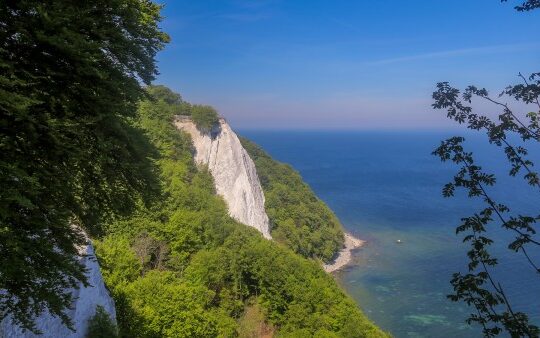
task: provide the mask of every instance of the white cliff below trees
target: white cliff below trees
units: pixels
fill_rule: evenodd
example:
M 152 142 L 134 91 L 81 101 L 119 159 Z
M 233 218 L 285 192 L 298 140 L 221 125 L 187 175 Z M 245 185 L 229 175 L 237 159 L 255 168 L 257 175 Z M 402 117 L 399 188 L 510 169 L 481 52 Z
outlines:
M 240 142 L 237 136 L 224 119 L 219 119 L 219 124 L 208 133 L 201 132 L 189 117 L 179 116 L 175 120 L 175 126 L 191 135 L 195 150 L 194 159 L 197 164 L 206 165 L 213 176 L 217 193 L 223 197 L 228 206 L 230 216 L 242 223 L 255 228 L 262 233 L 265 238 L 271 239 L 269 228 L 269 220 L 264 207 L 265 201 L 263 192 L 254 163 Z
M 43 334 L 37 335 L 29 331 L 23 331 L 20 327 L 13 325 L 9 316 L 0 323 L 0 338 L 79 338 L 86 337 L 89 321 L 95 314 L 98 305 L 101 305 L 115 323 L 116 319 L 115 305 L 113 300 L 105 286 L 95 254 L 92 244 L 89 244 L 80 249 L 82 263 L 86 266 L 89 286 L 85 288 L 81 283 L 79 289 L 71 290 L 74 300 L 70 308 L 66 312 L 73 324 L 75 332 L 68 329 L 58 317 L 54 317 L 46 311 L 35 320 L 36 326 Z

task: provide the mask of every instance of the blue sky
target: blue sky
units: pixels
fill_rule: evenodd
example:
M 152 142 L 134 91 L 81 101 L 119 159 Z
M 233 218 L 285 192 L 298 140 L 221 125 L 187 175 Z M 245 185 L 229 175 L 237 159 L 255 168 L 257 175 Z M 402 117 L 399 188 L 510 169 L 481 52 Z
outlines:
M 516 74 L 539 71 L 540 51 L 540 11 L 519 14 L 512 8 L 516 1 L 501 4 L 498 0 L 420 0 L 340 1 L 220 0 L 165 1 L 163 28 L 173 40 L 158 56 L 159 75 L 155 83 L 165 84 L 181 94 L 187 102 L 211 104 L 237 128 L 350 129 L 444 129 L 454 125 L 442 113 L 432 110 L 430 97 L 437 81 L 448 81 L 457 86 L 476 84 L 497 93 L 508 84 L 518 81 Z

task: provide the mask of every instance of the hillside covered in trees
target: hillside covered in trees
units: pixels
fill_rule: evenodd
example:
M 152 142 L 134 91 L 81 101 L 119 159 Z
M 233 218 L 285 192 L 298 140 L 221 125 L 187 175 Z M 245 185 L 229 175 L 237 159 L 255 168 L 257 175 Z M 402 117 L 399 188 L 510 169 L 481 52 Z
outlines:
M 343 232 L 338 219 L 325 203 L 320 200 L 292 167 L 286 164 L 280 163 L 271 158 L 264 150 L 246 138 L 241 138 L 242 144 L 254 161 L 264 190 L 266 201 L 265 206 L 272 224 L 272 236 L 278 242 L 283 243 L 297 253 L 305 257 L 316 258 L 328 263 L 343 245 Z
M 77 2 L 58 0 L 43 3 L 23 0 L 2 2 L 0 9 L 0 155 L 0 320 L 8 319 L 22 328 L 37 333 L 34 320 L 45 312 L 60 318 L 65 325 L 71 327 L 68 311 L 73 300 L 70 290 L 80 285 L 90 286 L 84 266 L 78 259 L 78 248 L 92 240 L 105 282 L 116 303 L 118 331 L 100 308 L 90 324 L 91 334 L 112 337 L 249 337 L 264 331 L 267 335 L 289 337 L 375 337 L 386 335 L 365 317 L 355 304 L 320 267 L 320 260 L 328 261 L 341 245 L 342 235 L 335 217 L 288 168 L 282 172 L 291 179 L 289 189 L 279 185 L 277 167 L 268 159 L 268 172 L 261 158 L 257 159 L 269 198 L 268 210 L 275 225 L 276 242 L 266 240 L 255 230 L 237 222 L 229 216 L 225 202 L 216 194 L 212 177 L 206 168 L 194 165 L 191 138 L 172 125 L 174 115 L 190 115 L 201 131 L 208 131 L 217 119 L 217 112 L 209 106 L 191 105 L 163 86 L 150 86 L 157 73 L 155 55 L 170 39 L 159 27 L 161 7 L 149 1 L 127 0 Z M 292 213 L 289 219 L 278 213 L 279 207 Z M 298 207 L 286 203 L 278 196 L 288 196 Z M 314 232 L 305 238 L 307 228 Z
M 214 192 L 212 177 L 205 168 L 198 168 L 193 162 L 189 136 L 175 129 L 171 121 L 176 114 L 190 115 L 192 107 L 176 95 L 162 87 L 150 87 L 151 98 L 141 102 L 133 126 L 142 130 L 156 150 L 153 158 L 161 187 L 161 194 L 148 206 L 141 204 L 133 214 L 107 225 L 105 235 L 95 242 L 105 281 L 111 290 L 117 305 L 117 314 L 121 335 L 127 337 L 213 337 L 248 336 L 259 333 L 247 331 L 264 329 L 279 336 L 304 337 L 348 337 L 385 336 L 359 310 L 357 306 L 337 285 L 331 276 L 323 272 L 317 261 L 302 258 L 286 247 L 264 239 L 257 231 L 235 221 L 227 215 L 226 204 Z

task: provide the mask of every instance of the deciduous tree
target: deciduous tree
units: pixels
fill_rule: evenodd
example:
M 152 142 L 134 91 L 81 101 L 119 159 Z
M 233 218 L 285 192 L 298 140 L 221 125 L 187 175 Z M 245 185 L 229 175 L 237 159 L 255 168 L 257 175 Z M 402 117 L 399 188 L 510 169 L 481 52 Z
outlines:
M 527 314 L 515 310 L 502 281 L 497 278 L 494 270 L 499 261 L 492 253 L 491 246 L 494 242 L 491 234 L 493 225 L 498 225 L 512 234 L 515 238 L 507 244 L 509 250 L 523 256 L 524 262 L 537 273 L 540 281 L 540 262 L 535 261 L 529 251 L 538 250 L 540 243 L 536 228 L 540 218 L 539 214 L 525 215 L 512 213 L 509 207 L 493 197 L 492 188 L 497 182 L 495 175 L 483 169 L 477 162 L 472 152 L 467 151 L 464 144 L 465 137 L 456 136 L 443 141 L 433 153 L 443 161 L 451 161 L 461 167 L 451 182 L 445 185 L 443 192 L 444 197 L 452 197 L 456 189 L 464 189 L 470 198 L 480 198 L 486 205 L 475 214 L 462 218 L 462 222 L 456 229 L 456 233 L 463 236 L 463 241 L 470 244 L 467 273 L 454 273 L 451 283 L 455 292 L 447 297 L 454 301 L 463 301 L 474 308 L 474 312 L 468 317 L 467 322 L 480 324 L 486 337 L 495 336 L 505 331 L 513 337 L 539 337 L 540 331 L 538 327 L 530 323 Z M 509 173 L 512 177 L 522 175 L 530 187 L 537 192 L 540 188 L 540 178 L 528 153 L 527 146 L 537 147 L 540 140 L 540 127 L 539 123 L 540 105 L 540 73 L 534 73 L 529 76 L 519 75 L 521 83 L 509 86 L 497 96 L 490 95 L 486 89 L 469 86 L 462 93 L 445 81 L 437 84 L 437 90 L 433 93 L 434 109 L 446 109 L 448 117 L 472 130 L 485 133 L 490 143 L 504 152 L 510 166 Z M 485 100 L 501 111 L 495 120 L 488 113 L 475 111 L 471 105 L 473 99 Z M 515 7 L 519 11 L 529 11 L 540 7 L 540 2 L 536 0 L 529 0 Z M 525 105 L 527 111 L 518 112 L 505 102 L 504 98 L 513 99 Z
M 63 311 L 72 301 L 66 290 L 86 281 L 84 267 L 78 262 L 76 247 L 86 241 L 77 228 L 81 228 L 92 234 L 100 233 L 100 220 L 130 210 L 136 197 L 144 191 L 152 191 L 151 167 L 147 160 L 151 151 L 136 151 L 147 146 L 143 137 L 129 122 L 143 93 L 142 84 L 151 82 L 157 73 L 154 58 L 169 38 L 158 27 L 161 7 L 147 0 L 43 1 L 21 0 L 8 0 L 0 2 L 0 308 L 0 320 L 11 314 L 14 321 L 27 329 L 34 329 L 33 318 L 45 309 L 70 324 Z

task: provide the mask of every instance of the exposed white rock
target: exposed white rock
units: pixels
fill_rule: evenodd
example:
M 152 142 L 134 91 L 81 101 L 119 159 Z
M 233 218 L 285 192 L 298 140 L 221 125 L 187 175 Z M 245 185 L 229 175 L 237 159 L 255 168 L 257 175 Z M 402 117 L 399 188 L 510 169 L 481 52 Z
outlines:
M 7 338 L 80 338 L 85 337 L 89 321 L 94 315 L 98 305 L 102 306 L 114 321 L 116 321 L 116 315 L 114 302 L 105 286 L 100 270 L 99 265 L 95 257 L 93 246 L 89 244 L 80 249 L 80 252 L 85 254 L 80 258 L 88 271 L 87 275 L 90 286 L 85 287 L 81 284 L 79 288 L 71 291 L 74 297 L 72 308 L 66 312 L 74 323 L 75 333 L 64 326 L 59 318 L 52 316 L 49 312 L 44 313 L 36 319 L 36 327 L 44 334 L 40 335 L 36 335 L 28 331 L 23 332 L 21 328 L 13 325 L 10 316 L 0 323 L 0 338 Z
M 237 136 L 224 119 L 219 119 L 219 124 L 209 134 L 199 131 L 189 117 L 178 116 L 174 122 L 177 128 L 185 131 L 191 135 L 195 151 L 195 163 L 207 165 L 214 178 L 217 193 L 223 197 L 228 206 L 230 216 L 240 222 L 255 228 L 261 232 L 265 238 L 270 239 L 269 222 L 264 206 L 265 201 L 263 192 L 254 163 L 240 142 Z

